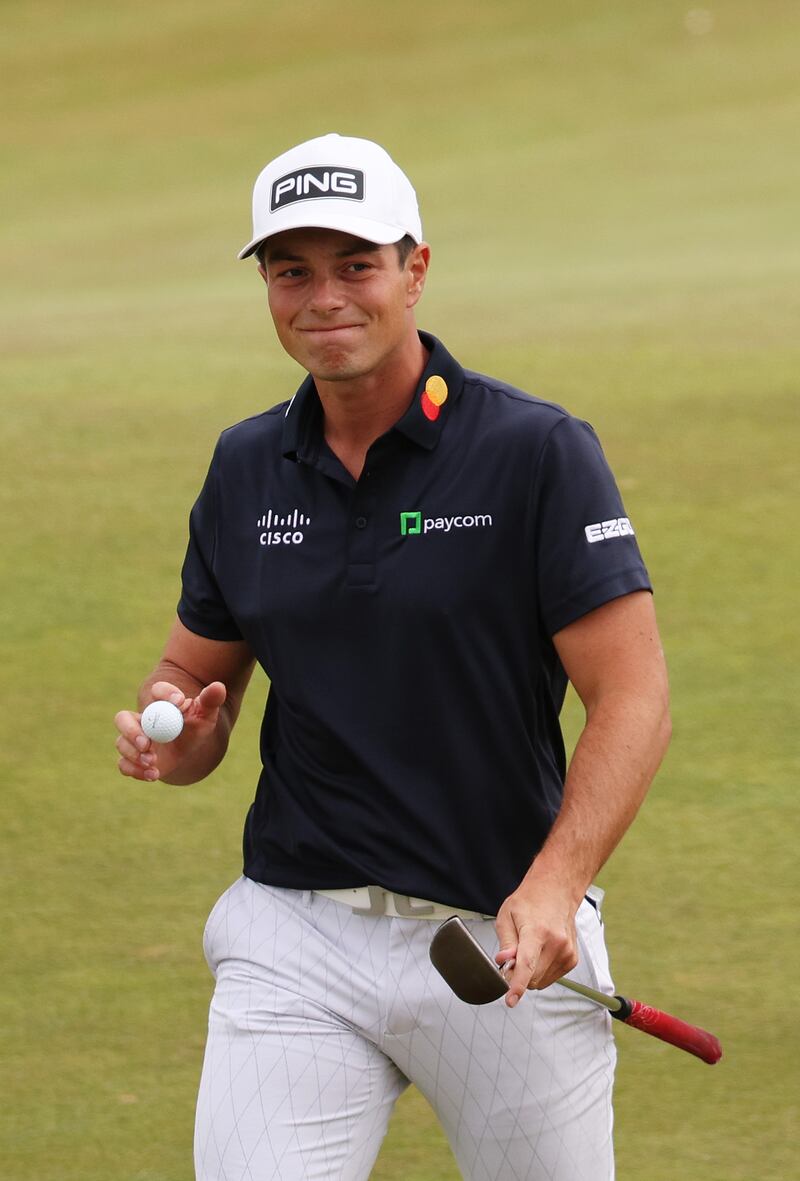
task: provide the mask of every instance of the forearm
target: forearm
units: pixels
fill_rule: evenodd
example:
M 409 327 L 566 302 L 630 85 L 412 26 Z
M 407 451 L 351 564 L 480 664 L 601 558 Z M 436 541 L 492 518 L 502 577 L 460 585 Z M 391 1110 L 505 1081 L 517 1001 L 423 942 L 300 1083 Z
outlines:
M 522 883 L 543 886 L 548 883 L 571 892 L 576 908 L 592 880 L 614 850 L 635 817 L 666 751 L 671 732 L 666 685 L 644 694 L 622 691 L 604 696 L 589 713 L 569 767 L 561 809 L 548 838 Z
M 587 889 L 634 819 L 666 749 L 670 732 L 666 693 L 636 694 L 628 691 L 606 694 L 587 714 L 587 722 L 578 742 L 567 775 L 561 808 L 549 836 L 516 890 L 505 901 L 498 914 L 499 962 L 516 959 L 506 1003 L 514 1006 L 527 987 L 544 988 L 574 967 L 578 958 L 575 917 Z
M 560 810 L 549 835 L 522 881 L 498 911 L 497 928 L 501 945 L 497 962 L 515 961 L 507 1003 L 514 1005 L 527 987 L 545 988 L 577 964 L 576 914 L 588 886 L 632 822 L 664 754 L 670 735 L 667 675 L 650 594 L 638 592 L 607 603 L 556 634 L 554 641 L 559 657 L 586 710 L 586 723 L 569 766 Z

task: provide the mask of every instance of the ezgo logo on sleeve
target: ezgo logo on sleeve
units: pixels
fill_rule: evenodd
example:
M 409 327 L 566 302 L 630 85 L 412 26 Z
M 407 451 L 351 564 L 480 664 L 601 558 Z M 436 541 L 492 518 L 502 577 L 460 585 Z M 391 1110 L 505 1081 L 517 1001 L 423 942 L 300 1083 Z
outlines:
M 400 512 L 400 532 L 401 536 L 424 534 L 435 531 L 449 533 L 451 529 L 474 528 L 485 528 L 492 527 L 493 521 L 491 514 L 474 514 L 458 515 L 450 517 L 424 517 L 420 511 Z
M 621 517 L 587 525 L 584 529 L 586 540 L 591 544 L 611 539 L 636 535 L 628 517 Z

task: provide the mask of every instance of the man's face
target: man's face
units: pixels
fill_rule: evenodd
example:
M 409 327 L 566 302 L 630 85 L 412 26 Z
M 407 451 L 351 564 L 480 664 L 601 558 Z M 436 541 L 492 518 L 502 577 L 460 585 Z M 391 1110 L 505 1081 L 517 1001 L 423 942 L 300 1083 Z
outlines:
M 382 371 L 412 343 L 417 343 L 413 309 L 422 292 L 430 253 L 426 245 L 417 246 L 401 268 L 396 245 L 378 246 L 334 230 L 307 228 L 282 232 L 266 241 L 261 271 L 267 283 L 269 306 L 279 339 L 285 350 L 319 381 L 351 381 Z

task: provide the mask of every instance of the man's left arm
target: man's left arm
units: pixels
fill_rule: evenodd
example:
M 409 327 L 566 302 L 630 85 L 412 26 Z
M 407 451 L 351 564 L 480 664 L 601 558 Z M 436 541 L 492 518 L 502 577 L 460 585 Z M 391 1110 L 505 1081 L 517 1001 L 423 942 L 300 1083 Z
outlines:
M 650 592 L 642 591 L 624 595 L 596 609 L 558 632 L 552 639 L 562 663 L 586 710 L 586 723 L 573 755 L 565 782 L 563 802 L 550 834 L 518 888 L 502 904 L 496 923 L 500 946 L 498 963 L 516 959 L 505 1002 L 515 1006 L 527 988 L 543 989 L 577 965 L 576 912 L 593 878 L 615 848 L 636 815 L 668 745 L 670 732 L 667 672 Z

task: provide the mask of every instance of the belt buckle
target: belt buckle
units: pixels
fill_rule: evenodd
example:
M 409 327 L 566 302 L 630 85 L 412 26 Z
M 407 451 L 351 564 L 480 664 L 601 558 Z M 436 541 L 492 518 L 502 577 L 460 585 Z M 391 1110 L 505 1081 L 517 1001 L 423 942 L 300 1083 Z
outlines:
M 366 887 L 369 900 L 369 906 L 358 906 L 354 905 L 350 908 L 354 914 L 371 917 L 377 917 L 386 915 L 386 898 L 391 896 L 396 914 L 401 917 L 420 917 L 434 913 L 434 906 L 429 903 L 414 904 L 410 896 L 405 896 L 394 893 L 372 885 Z

